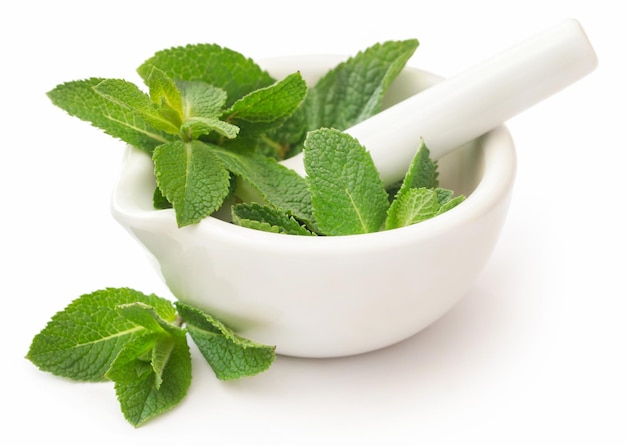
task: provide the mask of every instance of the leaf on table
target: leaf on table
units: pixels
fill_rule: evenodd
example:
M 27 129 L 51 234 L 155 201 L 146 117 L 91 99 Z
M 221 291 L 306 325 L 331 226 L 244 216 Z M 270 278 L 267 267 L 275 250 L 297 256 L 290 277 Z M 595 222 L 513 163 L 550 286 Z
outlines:
M 237 335 L 230 329 L 207 313 L 181 302 L 176 302 L 175 304 L 191 337 L 219 379 L 224 380 L 238 379 L 242 377 L 255 375 L 269 368 L 275 358 L 275 347 L 257 343 Z
M 113 381 L 122 412 L 127 420 L 135 426 L 139 426 L 154 417 L 169 410 L 178 404 L 186 395 L 191 382 L 191 358 L 185 331 L 179 328 L 169 332 L 151 333 L 127 343 L 113 362 L 106 376 Z
M 128 288 L 109 288 L 80 296 L 63 310 L 55 314 L 43 330 L 34 337 L 26 357 L 42 370 L 60 376 L 83 381 L 104 381 L 107 370 L 124 345 L 146 332 L 144 327 L 133 322 L 122 315 L 118 309 L 120 305 L 137 302 L 149 304 L 163 320 L 171 322 L 176 318 L 176 311 L 168 300 L 152 295 L 147 295 Z

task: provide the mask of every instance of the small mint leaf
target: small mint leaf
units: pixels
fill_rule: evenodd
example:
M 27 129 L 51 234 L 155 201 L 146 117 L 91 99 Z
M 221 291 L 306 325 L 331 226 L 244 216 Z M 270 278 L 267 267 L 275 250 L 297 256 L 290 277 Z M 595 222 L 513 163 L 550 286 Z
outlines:
M 115 79 L 107 79 L 94 86 L 94 90 L 105 99 L 119 106 L 124 107 L 136 114 L 149 124 L 155 128 L 171 134 L 178 134 L 179 130 L 178 126 L 163 115 L 147 94 L 143 92 L 135 85 L 127 81 Z
M 171 79 L 189 81 L 202 81 L 226 91 L 228 100 L 226 104 L 227 108 L 238 99 L 251 92 L 272 84 L 274 80 L 267 72 L 263 70 L 252 60 L 235 51 L 212 44 L 199 44 L 171 48 L 159 51 L 141 65 L 136 71 L 142 78 L 146 79 L 154 66 L 164 71 Z
M 466 197 L 462 195 L 453 198 L 440 205 L 440 208 L 438 212 L 438 215 L 448 211 L 449 210 L 455 207 L 464 201 Z
M 107 377 L 114 381 L 116 393 L 124 416 L 133 426 L 140 426 L 150 419 L 175 407 L 186 395 L 191 382 L 191 357 L 184 329 L 179 329 L 170 333 L 150 334 L 145 338 L 128 343 L 115 360 L 107 373 Z
M 181 136 L 186 140 L 198 139 L 202 136 L 215 132 L 224 137 L 231 139 L 235 138 L 239 132 L 239 127 L 221 120 L 218 118 L 194 117 L 186 120 L 181 127 Z
M 267 232 L 309 236 L 314 234 L 301 224 L 294 218 L 286 213 L 274 207 L 262 206 L 256 203 L 242 203 L 234 205 L 232 209 L 233 223 L 248 228 Z
M 230 190 L 230 175 L 228 171 L 209 145 L 199 141 L 195 140 L 186 143 L 178 141 L 162 145 L 155 149 L 153 158 L 157 183 L 162 193 L 173 206 L 175 212 L 178 225 L 183 226 L 195 223 L 219 209 Z
M 173 80 L 168 77 L 165 72 L 154 67 L 151 72 L 146 81 L 152 102 L 156 104 L 158 108 L 161 112 L 175 127 L 179 127 L 182 123 L 183 111 L 182 99 L 181 94 Z
M 163 320 L 171 322 L 177 317 L 171 302 L 153 295 L 147 295 L 128 288 L 108 288 L 84 295 L 76 299 L 63 310 L 55 314 L 43 330 L 34 337 L 26 358 L 42 370 L 67 378 L 84 381 L 103 381 L 111 363 L 126 344 L 147 331 L 143 326 L 134 323 L 122 315 L 117 308 L 121 305 L 137 302 L 143 302 L 153 307 Z
M 106 79 L 100 78 L 91 78 L 89 79 L 64 83 L 57 86 L 46 94 L 54 104 L 72 116 L 88 122 L 104 131 L 104 132 L 144 151 L 151 154 L 155 147 L 166 142 L 173 140 L 173 136 L 151 126 L 126 107 L 116 104 L 104 98 L 95 91 L 94 87 Z
M 398 194 L 389 210 L 389 212 L 384 229 L 393 229 L 410 225 L 420 222 L 438 215 L 440 206 L 439 206 L 437 194 L 434 190 L 423 188 L 409 188 Z
M 438 181 L 438 163 L 430 158 L 430 152 L 423 140 L 422 140 L 405 176 L 401 188 L 431 188 L 437 188 L 439 184 Z
M 389 202 L 388 197 L 381 179 L 370 155 L 352 136 L 333 129 L 320 129 L 309 133 L 304 144 L 304 164 L 311 195 L 314 219 L 321 232 L 326 235 L 346 235 L 380 231 L 384 223 Z
M 440 206 L 442 206 L 447 203 L 453 198 L 454 194 L 455 193 L 451 190 L 437 187 L 435 191 L 437 195 L 437 199 Z
M 219 379 L 224 380 L 231 380 L 254 375 L 266 370 L 270 367 L 275 358 L 275 347 L 257 343 L 237 335 L 223 324 L 207 313 L 181 302 L 176 302 L 176 308 L 183 319 L 191 337 Z

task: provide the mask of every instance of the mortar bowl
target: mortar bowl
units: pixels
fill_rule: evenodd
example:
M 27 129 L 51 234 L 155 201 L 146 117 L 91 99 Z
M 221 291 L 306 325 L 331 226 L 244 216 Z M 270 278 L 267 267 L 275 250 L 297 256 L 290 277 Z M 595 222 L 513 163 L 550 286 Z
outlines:
M 203 219 L 199 224 L 178 228 L 173 209 L 155 210 L 151 202 L 155 186 L 152 159 L 145 153 L 131 146 L 126 149 L 122 170 L 112 195 L 112 212 L 115 219 L 142 245 L 175 298 L 209 312 L 240 335 L 275 347 L 278 354 L 314 358 L 340 357 L 373 351 L 409 338 L 437 320 L 455 305 L 471 289 L 492 254 L 508 212 L 516 171 L 515 147 L 506 126 L 501 126 L 439 159 L 440 185 L 467 197 L 464 202 L 444 214 L 408 227 L 363 235 L 310 237 L 270 233 L 240 227 L 213 216 Z M 318 55 L 280 58 L 265 61 L 260 64 L 278 79 L 298 70 L 310 84 L 345 58 Z M 431 86 L 442 78 L 413 67 L 406 67 L 391 86 L 384 102 L 388 106 Z

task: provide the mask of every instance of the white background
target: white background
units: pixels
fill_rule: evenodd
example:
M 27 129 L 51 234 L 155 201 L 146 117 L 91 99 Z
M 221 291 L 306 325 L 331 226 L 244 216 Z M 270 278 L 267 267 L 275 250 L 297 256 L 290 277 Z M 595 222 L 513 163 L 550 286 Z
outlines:
M 626 320 L 624 187 L 625 183 L 625 27 L 613 0 L 437 1 L 432 2 L 248 1 L 60 1 L 4 1 L 0 7 L 2 134 L 0 144 L 2 293 L 4 312 L 2 324 L 2 436 L 25 445 L 42 439 L 60 444 L 181 444 L 191 440 L 200 443 L 303 445 L 307 444 L 542 445 L 626 445 Z M 468 295 L 438 322 L 405 342 L 371 354 L 332 360 L 310 360 L 279 357 L 267 373 L 229 384 L 218 381 L 196 351 L 192 349 L 194 378 L 186 400 L 172 411 L 135 430 L 123 419 L 111 384 L 76 384 L 39 371 L 24 357 L 32 339 L 53 314 L 79 295 L 109 286 L 127 286 L 171 298 L 137 244 L 109 215 L 109 196 L 119 168 L 124 145 L 55 108 L 44 94 L 59 83 L 91 76 L 114 77 L 137 81 L 134 69 L 156 50 L 188 43 L 217 43 L 256 58 L 304 53 L 352 54 L 378 41 L 416 37 L 422 42 L 410 64 L 448 77 L 570 16 L 581 21 L 600 58 L 599 68 L 587 78 L 508 122 L 519 152 L 518 176 L 509 217 L 491 261 Z

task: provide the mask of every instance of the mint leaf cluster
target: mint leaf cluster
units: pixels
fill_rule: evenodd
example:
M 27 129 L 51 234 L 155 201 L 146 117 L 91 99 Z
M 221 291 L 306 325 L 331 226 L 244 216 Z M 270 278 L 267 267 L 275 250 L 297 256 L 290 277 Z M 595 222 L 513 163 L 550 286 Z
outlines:
M 35 336 L 26 357 L 42 370 L 74 380 L 90 382 L 112 381 L 124 416 L 133 426 L 139 426 L 156 416 L 173 408 L 185 397 L 191 382 L 191 360 L 187 337 L 188 332 L 219 379 L 230 380 L 257 374 L 267 369 L 275 359 L 275 349 L 238 336 L 230 329 L 207 313 L 180 302 L 173 304 L 166 299 L 127 288 L 108 288 L 78 297 L 63 310 L 54 315 L 44 329 Z
M 384 93 L 417 48 L 418 42 L 414 39 L 376 44 L 336 67 L 310 89 L 297 71 L 280 80 L 274 79 L 252 60 L 235 51 L 212 44 L 191 45 L 159 51 L 138 67 L 137 71 L 144 83 L 143 89 L 125 80 L 96 78 L 69 82 L 59 85 L 47 93 L 52 102 L 72 115 L 89 122 L 109 134 L 150 154 L 154 162 L 157 185 L 154 196 L 155 208 L 173 207 L 179 227 L 194 224 L 221 208 L 229 197 L 243 202 L 254 200 L 284 210 L 299 220 L 312 224 L 311 197 L 305 180 L 277 162 L 302 150 L 307 133 L 322 126 L 343 130 L 381 110 Z
M 245 227 L 278 233 L 302 235 L 345 235 L 369 233 L 398 228 L 414 224 L 434 217 L 453 208 L 466 198 L 462 195 L 455 196 L 453 191 L 439 187 L 437 165 L 430 157 L 428 148 L 422 141 L 402 182 L 389 190 L 386 189 L 369 153 L 356 139 L 345 133 L 334 129 L 324 128 L 309 132 L 304 144 L 304 163 L 307 176 L 307 184 L 311 197 L 313 225 L 300 221 L 282 209 L 268 205 L 262 206 L 255 204 L 238 204 L 233 207 L 234 222 Z

